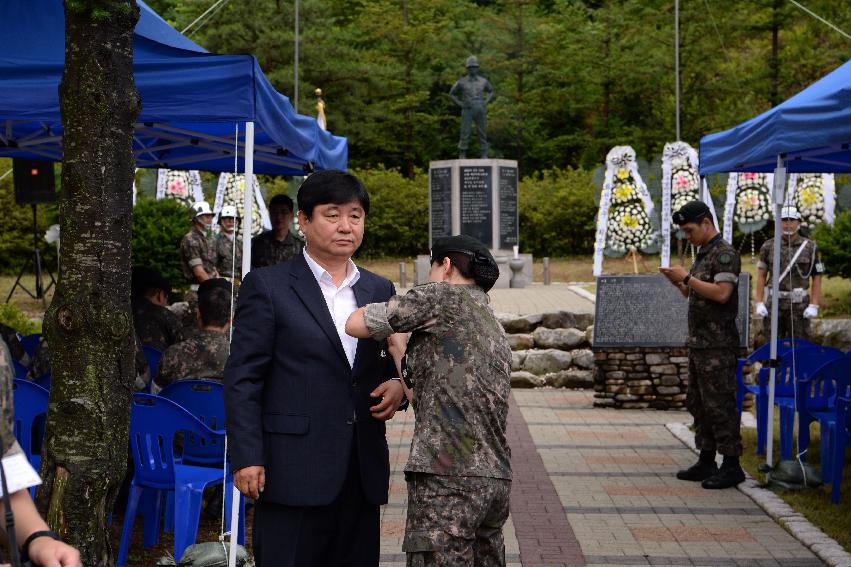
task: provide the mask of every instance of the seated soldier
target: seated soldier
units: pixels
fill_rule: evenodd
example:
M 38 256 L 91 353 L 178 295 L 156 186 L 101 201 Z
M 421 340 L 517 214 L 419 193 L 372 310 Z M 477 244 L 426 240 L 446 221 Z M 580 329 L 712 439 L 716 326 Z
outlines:
M 163 354 L 155 381 L 158 386 L 164 387 L 178 380 L 189 379 L 209 379 L 222 380 L 230 346 L 228 333 L 231 323 L 231 304 L 232 292 L 231 283 L 221 278 L 214 278 L 199 284 L 197 315 L 199 331 L 195 336 L 169 347 Z
M 171 285 L 157 270 L 147 267 L 133 267 L 132 274 L 132 305 L 134 325 L 138 337 L 143 344 L 163 351 L 170 346 L 183 340 L 181 323 L 176 315 L 166 307 L 168 302 L 168 296 L 171 292 Z
M 21 341 L 22 337 L 15 329 L 4 324 L 0 323 L 0 338 L 2 338 L 8 347 L 13 360 L 25 367 L 29 367 L 31 361 L 29 356 L 26 352 Z

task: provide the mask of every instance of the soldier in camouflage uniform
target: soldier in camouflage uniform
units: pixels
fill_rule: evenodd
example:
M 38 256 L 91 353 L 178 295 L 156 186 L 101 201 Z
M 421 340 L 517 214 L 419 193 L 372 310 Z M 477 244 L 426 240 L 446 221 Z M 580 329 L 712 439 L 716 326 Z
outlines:
M 7 346 L 13 359 L 25 367 L 30 366 L 30 359 L 25 350 L 21 341 L 21 335 L 14 329 L 4 324 L 0 324 L 0 336 Z
M 60 567 L 82 567 L 78 551 L 61 541 L 58 535 L 52 532 L 36 511 L 28 490 L 21 490 L 10 494 L 11 507 L 15 517 L 15 531 L 17 544 L 21 547 L 21 561 L 31 560 L 34 565 L 54 565 Z M 12 381 L 14 377 L 11 354 L 4 340 L 0 337 L 0 456 L 7 457 L 23 452 L 14 435 L 13 424 L 14 413 Z M 0 517 L 4 517 L 5 508 L 0 499 Z M 5 521 L 0 526 L 0 533 L 5 537 Z M 0 564 L 7 565 L 0 549 Z
M 252 269 L 274 265 L 287 260 L 302 252 L 303 242 L 289 229 L 293 219 L 294 205 L 292 199 L 285 195 L 276 195 L 270 202 L 269 208 L 270 220 L 272 224 L 272 230 L 262 233 L 252 239 L 252 252 L 251 261 Z
M 681 266 L 660 269 L 688 300 L 689 385 L 686 404 L 694 419 L 696 445 L 700 452 L 699 461 L 691 467 L 677 473 L 678 479 L 701 482 L 704 489 L 720 489 L 735 486 L 746 478 L 738 460 L 742 452 L 740 429 L 740 415 L 736 405 L 736 372 L 739 335 L 736 323 L 739 296 L 736 292 L 740 270 L 740 258 L 735 248 L 723 240 L 714 225 L 709 208 L 701 201 L 691 201 L 673 214 L 673 219 L 691 243 L 699 249 L 690 273 Z M 723 456 L 723 463 L 719 470 L 715 462 L 716 451 Z
M 217 277 L 215 248 L 212 241 L 208 236 L 213 217 L 209 204 L 201 201 L 192 205 L 192 229 L 182 238 L 180 246 L 183 272 L 187 282 L 194 287 L 209 278 Z
M 408 512 L 403 550 L 407 553 L 407 565 L 420 567 L 497 566 L 506 565 L 502 527 L 508 515 L 511 484 L 510 450 L 506 438 L 506 420 L 510 390 L 511 351 L 502 328 L 490 308 L 487 293 L 498 277 L 497 265 L 486 247 L 472 237 L 456 236 L 434 242 L 429 282 L 385 303 L 371 304 L 353 314 L 346 326 L 348 334 L 384 340 L 394 333 L 411 333 L 401 370 L 408 387 L 412 388 L 416 422 L 409 460 L 405 469 L 409 495 Z M 402 355 L 391 348 L 395 358 Z
M 199 331 L 195 336 L 169 347 L 164 353 L 159 366 L 155 382 L 160 388 L 179 380 L 188 379 L 208 379 L 223 380 L 224 369 L 230 350 L 228 331 L 231 323 L 231 283 L 218 277 L 200 284 L 198 292 L 198 313 Z
M 132 297 L 131 301 L 134 325 L 137 335 L 142 344 L 153 347 L 161 351 L 172 345 L 183 340 L 182 325 L 178 317 L 166 307 L 168 296 L 171 292 L 171 285 L 158 271 L 147 267 L 134 267 L 132 271 Z
M 810 339 L 810 319 L 818 315 L 822 279 L 825 269 L 815 242 L 800 235 L 801 216 L 795 207 L 788 206 L 782 208 L 781 217 L 783 235 L 781 239 L 779 297 L 778 338 L 799 338 Z M 772 271 L 774 238 L 766 241 L 760 249 L 756 288 L 757 303 L 755 310 L 757 316 L 763 317 L 764 337 L 766 341 L 770 340 L 770 319 L 766 301 L 770 304 L 770 282 L 766 282 L 768 273 Z M 810 286 L 810 279 L 812 279 L 812 292 L 808 293 Z
M 241 278 L 242 260 L 242 238 L 236 235 L 236 207 L 228 205 L 223 207 L 220 214 L 220 222 L 221 230 L 215 239 L 217 257 L 216 266 L 221 277 L 230 279 Z

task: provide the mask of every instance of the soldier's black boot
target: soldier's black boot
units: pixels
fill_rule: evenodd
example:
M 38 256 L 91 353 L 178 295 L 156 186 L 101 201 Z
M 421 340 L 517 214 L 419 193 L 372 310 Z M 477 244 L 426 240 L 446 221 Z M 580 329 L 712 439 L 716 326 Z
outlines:
M 698 462 L 690 467 L 677 472 L 676 477 L 681 480 L 692 481 L 703 481 L 718 473 L 718 468 L 715 462 L 715 451 L 701 450 Z
M 745 474 L 741 467 L 737 456 L 724 456 L 723 462 L 717 474 L 713 475 L 702 482 L 703 489 L 722 489 L 734 487 L 744 481 L 746 478 Z

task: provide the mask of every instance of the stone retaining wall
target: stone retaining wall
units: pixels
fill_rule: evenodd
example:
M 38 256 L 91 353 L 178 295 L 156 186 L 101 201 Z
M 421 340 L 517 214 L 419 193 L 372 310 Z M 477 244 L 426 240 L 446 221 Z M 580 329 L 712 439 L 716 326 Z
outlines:
M 497 314 L 507 334 L 512 350 L 512 386 L 522 388 L 546 386 L 572 388 L 591 388 L 593 384 L 594 355 L 590 349 L 590 344 L 593 333 L 593 315 L 585 313 L 571 313 L 563 311 L 559 312 L 522 316 Z
M 614 407 L 626 409 L 651 408 L 663 410 L 684 408 L 688 382 L 688 360 L 686 348 L 654 347 L 627 348 L 594 348 L 594 357 L 596 365 L 594 376 L 595 407 Z

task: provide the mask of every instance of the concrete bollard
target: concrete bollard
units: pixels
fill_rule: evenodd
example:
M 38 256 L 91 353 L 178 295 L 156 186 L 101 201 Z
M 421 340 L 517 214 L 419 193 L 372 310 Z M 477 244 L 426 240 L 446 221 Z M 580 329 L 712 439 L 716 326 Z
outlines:
M 551 285 L 551 278 L 549 261 L 549 257 L 543 257 L 543 281 L 544 285 Z
M 406 266 L 406 262 L 400 262 L 399 267 L 399 274 L 400 288 L 407 288 Z

